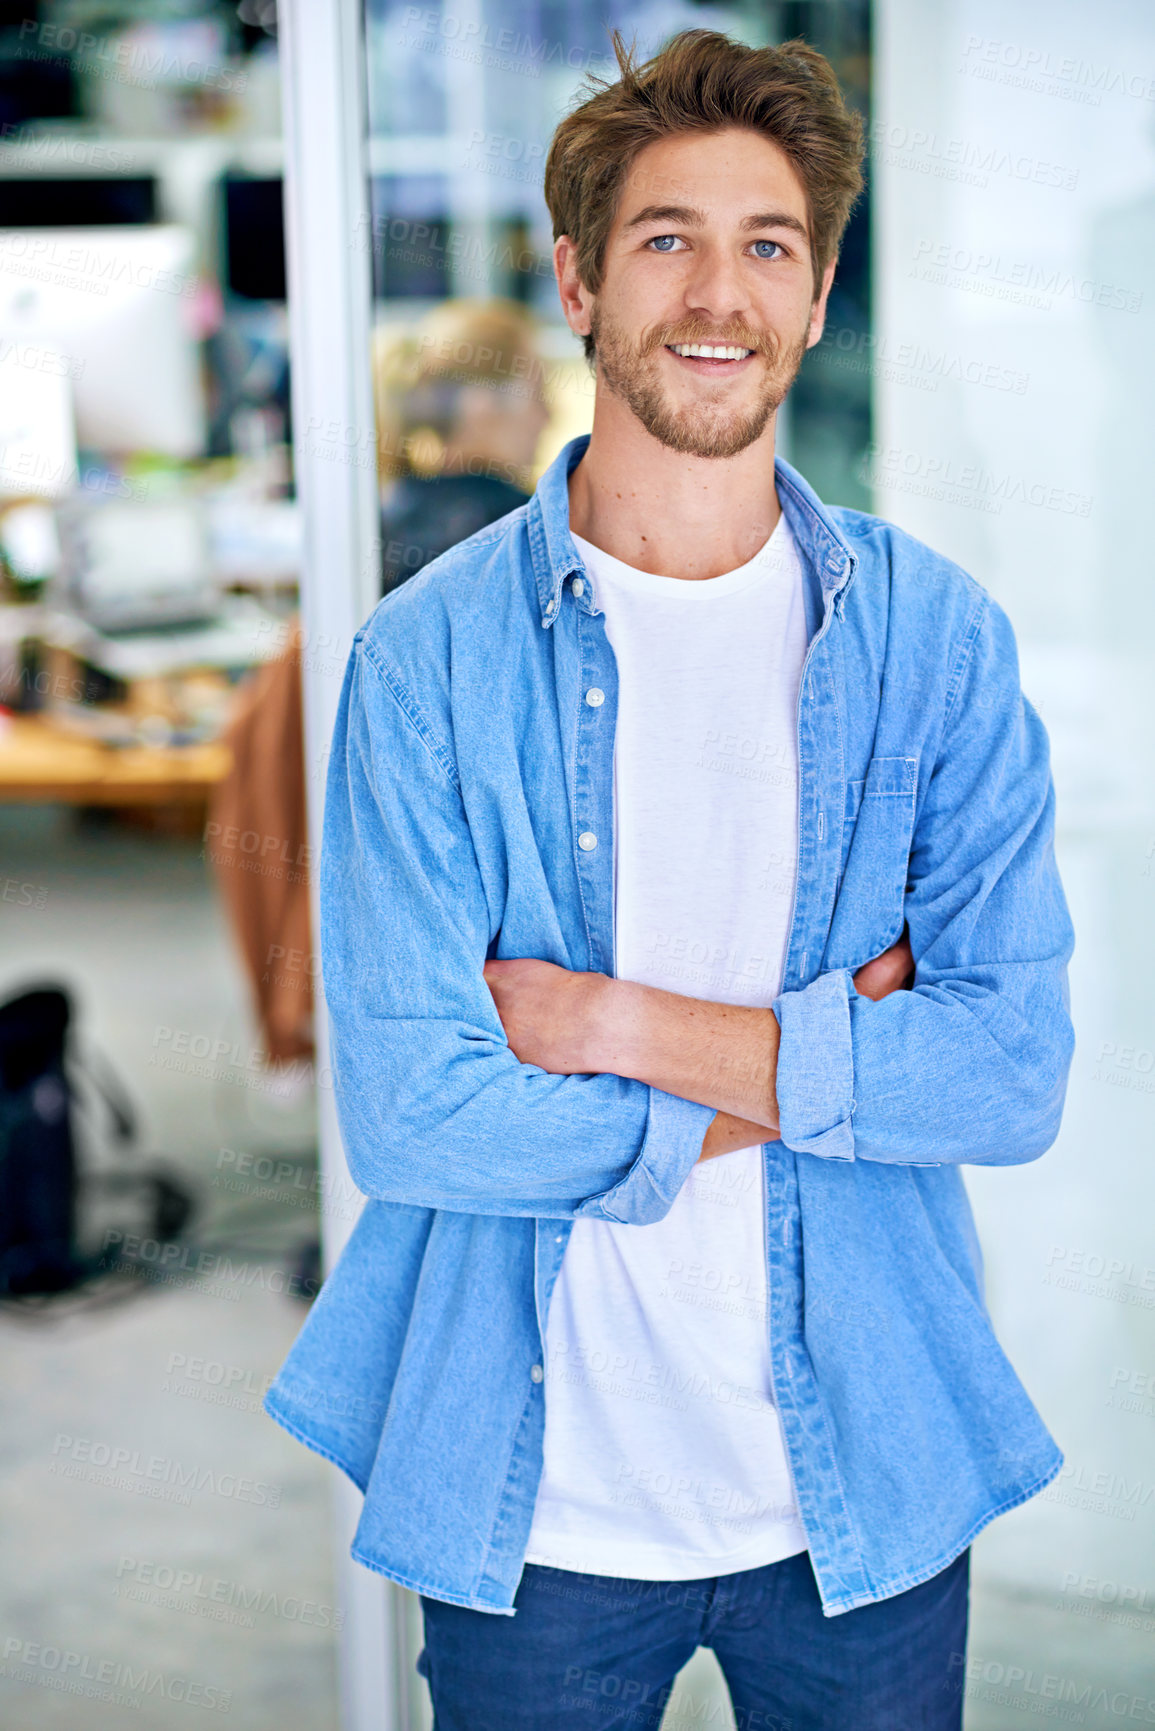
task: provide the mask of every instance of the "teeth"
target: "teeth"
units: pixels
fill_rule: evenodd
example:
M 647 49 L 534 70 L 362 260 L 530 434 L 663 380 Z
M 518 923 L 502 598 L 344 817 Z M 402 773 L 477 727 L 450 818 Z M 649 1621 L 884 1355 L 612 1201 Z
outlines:
M 679 356 L 727 360 L 741 360 L 754 351 L 743 347 L 694 344 L 676 344 L 671 346 Z

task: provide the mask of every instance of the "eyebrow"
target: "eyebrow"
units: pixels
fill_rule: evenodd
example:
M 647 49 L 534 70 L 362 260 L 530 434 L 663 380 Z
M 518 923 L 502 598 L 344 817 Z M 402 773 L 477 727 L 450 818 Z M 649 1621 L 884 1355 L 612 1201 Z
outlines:
M 669 221 L 689 227 L 704 228 L 708 221 L 706 214 L 697 208 L 671 204 L 646 206 L 623 225 L 623 233 L 651 223 Z M 747 215 L 738 226 L 745 232 L 774 228 L 785 228 L 795 232 L 805 240 L 809 239 L 807 228 L 797 217 L 783 211 L 772 211 Z

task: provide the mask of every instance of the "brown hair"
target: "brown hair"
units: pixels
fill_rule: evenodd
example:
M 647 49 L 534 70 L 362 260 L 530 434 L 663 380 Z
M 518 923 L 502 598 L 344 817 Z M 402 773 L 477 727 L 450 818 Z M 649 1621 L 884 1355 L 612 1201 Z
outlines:
M 607 241 L 632 164 L 643 147 L 662 137 L 739 125 L 755 130 L 782 149 L 802 182 L 808 201 L 815 293 L 827 264 L 835 257 L 853 205 L 862 187 L 863 128 L 860 116 L 846 106 L 834 72 L 826 58 L 800 39 L 775 47 L 750 48 L 718 32 L 697 28 L 680 31 L 652 58 L 638 67 L 619 30 L 611 34 L 621 76 L 617 83 L 591 75 L 587 81 L 593 92 L 561 121 L 553 137 L 545 168 L 544 193 L 556 238 L 567 234 L 576 246 L 578 275 L 590 294 L 600 292 Z M 586 358 L 592 358 L 595 346 L 585 337 Z

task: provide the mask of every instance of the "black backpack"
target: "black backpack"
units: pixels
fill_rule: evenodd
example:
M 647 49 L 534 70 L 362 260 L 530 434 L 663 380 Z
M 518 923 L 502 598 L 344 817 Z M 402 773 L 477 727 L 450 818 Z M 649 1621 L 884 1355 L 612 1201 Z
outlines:
M 54 985 L 25 991 L 0 1006 L 0 1298 L 63 1292 L 108 1269 L 108 1259 L 83 1254 L 77 1244 L 78 1208 L 87 1180 L 78 1172 L 73 1133 L 75 1098 L 70 1072 L 76 1065 L 67 1047 L 72 1005 L 65 991 Z M 151 1193 L 154 1236 L 169 1240 L 179 1233 L 191 1210 L 191 1198 L 164 1175 L 153 1172 L 110 1181 L 122 1189 L 128 1184 L 147 1187 Z M 83 1073 L 102 1095 L 119 1142 L 130 1143 L 135 1135 L 135 1116 L 119 1088 L 87 1069 Z

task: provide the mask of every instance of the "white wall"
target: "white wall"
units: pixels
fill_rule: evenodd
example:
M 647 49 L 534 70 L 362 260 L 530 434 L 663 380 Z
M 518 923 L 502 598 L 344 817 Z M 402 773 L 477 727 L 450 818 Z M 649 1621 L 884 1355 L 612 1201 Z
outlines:
M 1051 731 L 1059 806 L 1059 856 L 1079 939 L 1071 984 L 1078 1039 L 1064 1130 L 1055 1149 L 1031 1166 L 967 1173 L 988 1261 L 988 1295 L 1003 1343 L 1069 1460 L 1059 1488 L 998 1522 L 975 1550 L 979 1579 L 1070 1609 L 1072 1571 L 1145 1591 L 1155 1611 L 1155 944 L 1155 814 L 1152 793 L 1155 598 L 1150 505 L 1155 443 L 1155 7 L 1139 0 L 877 0 L 876 135 L 876 509 L 962 563 L 1008 610 L 1019 636 L 1025 688 Z

